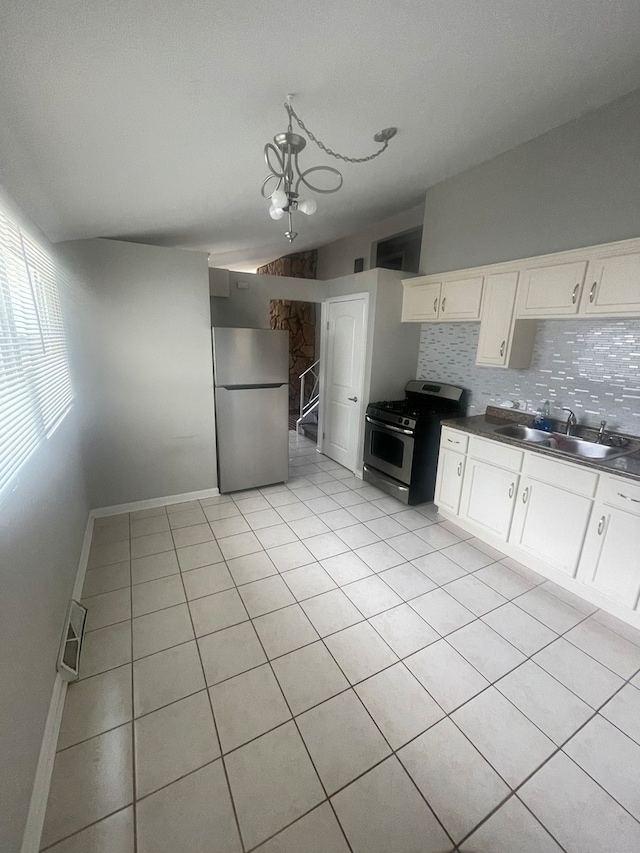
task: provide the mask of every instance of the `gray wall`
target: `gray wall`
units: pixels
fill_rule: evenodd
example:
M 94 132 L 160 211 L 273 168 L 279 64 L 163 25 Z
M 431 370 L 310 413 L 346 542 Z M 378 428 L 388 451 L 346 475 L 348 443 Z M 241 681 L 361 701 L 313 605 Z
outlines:
M 204 254 L 101 239 L 62 243 L 64 253 L 90 285 L 92 301 L 81 379 L 88 402 L 84 447 L 84 461 L 91 507 L 103 507 L 216 487 L 212 362 L 209 314 L 209 293 L 207 259 Z
M 426 273 L 457 269 L 640 236 L 640 89 L 627 96 L 570 122 L 429 189 L 426 194 L 421 265 L 421 270 Z
M 0 668 L 2 675 L 0 707 L 0 850 L 12 853 L 20 849 L 39 753 L 56 673 L 55 666 L 65 613 L 75 580 L 88 513 L 81 461 L 79 426 L 81 405 L 77 395 L 72 409 L 49 438 L 41 444 L 0 494 Z M 70 338 L 72 368 L 78 365 L 81 356 L 73 347 L 87 296 L 80 282 L 72 282 L 63 274 L 59 281 L 65 325 Z M 13 214 L 58 264 L 57 251 L 13 209 Z M 0 192 L 0 205 L 11 215 L 12 204 Z
M 326 294 L 325 283 L 317 280 L 246 273 L 230 271 L 230 295 L 226 297 L 210 297 L 211 326 L 246 328 L 270 328 L 269 302 L 273 299 L 321 302 Z M 236 286 L 239 281 L 248 283 L 248 289 L 240 289 Z
M 354 260 L 361 257 L 364 259 L 364 271 L 375 266 L 375 255 L 372 259 L 372 247 L 376 242 L 422 225 L 425 207 L 421 204 L 378 222 L 360 231 L 325 245 L 318 248 L 318 260 L 317 275 L 318 279 L 328 280 L 353 274 Z

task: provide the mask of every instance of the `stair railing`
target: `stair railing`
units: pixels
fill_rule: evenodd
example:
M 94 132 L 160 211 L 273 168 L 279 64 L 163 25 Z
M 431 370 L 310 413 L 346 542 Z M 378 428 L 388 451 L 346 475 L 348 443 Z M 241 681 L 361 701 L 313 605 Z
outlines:
M 319 406 L 319 368 L 320 360 L 318 359 L 304 371 L 300 375 L 299 379 L 300 383 L 300 400 L 299 417 L 296 422 L 296 430 L 300 432 L 300 426 L 306 417 L 314 411 Z M 311 388 L 307 397 L 306 388 Z

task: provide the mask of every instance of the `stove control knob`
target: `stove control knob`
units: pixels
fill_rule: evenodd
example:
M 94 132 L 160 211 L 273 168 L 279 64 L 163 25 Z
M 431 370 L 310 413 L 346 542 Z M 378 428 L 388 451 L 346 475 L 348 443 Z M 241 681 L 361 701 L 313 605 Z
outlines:
M 403 419 L 402 418 L 398 418 L 398 423 L 401 424 L 403 423 Z
M 405 419 L 404 423 L 405 425 L 409 425 L 409 420 L 407 419 Z

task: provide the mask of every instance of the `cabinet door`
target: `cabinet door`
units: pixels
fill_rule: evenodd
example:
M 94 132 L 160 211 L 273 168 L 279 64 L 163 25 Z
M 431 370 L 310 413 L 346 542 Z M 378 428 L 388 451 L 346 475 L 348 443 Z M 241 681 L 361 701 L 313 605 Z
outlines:
M 638 544 L 640 533 L 640 518 L 636 515 L 598 503 L 595 508 L 587 534 L 579 568 L 580 579 L 585 583 L 595 588 L 608 597 L 629 608 L 636 607 L 640 591 L 640 551 Z
M 521 483 L 509 542 L 547 564 L 573 577 L 576 571 L 584 540 L 593 502 L 591 498 L 576 494 L 550 484 L 523 477 Z
M 517 314 L 522 317 L 539 317 L 572 315 L 577 313 L 580 300 L 580 294 L 585 278 L 587 260 L 583 261 L 551 265 L 525 270 L 522 274 L 521 294 Z
M 439 507 L 449 510 L 457 515 L 459 510 L 465 464 L 465 455 L 442 448 L 439 455 L 435 492 L 435 502 Z
M 640 252 L 630 252 L 596 258 L 590 264 L 587 276 L 587 284 L 584 290 L 580 313 L 609 315 L 634 314 L 640 315 Z
M 506 365 L 511 344 L 511 337 L 518 278 L 518 272 L 488 276 L 486 280 L 476 364 L 499 366 Z
M 404 290 L 403 295 L 402 322 L 423 322 L 437 319 L 441 286 L 441 282 L 433 282 L 422 284 L 418 284 L 411 282 L 403 282 Z
M 508 537 L 518 485 L 519 475 L 515 473 L 475 459 L 468 457 L 464 476 L 460 515 L 484 529 L 492 535 L 504 540 Z
M 442 285 L 442 297 L 439 315 L 441 321 L 461 319 L 470 320 L 476 320 L 480 318 L 480 310 L 482 295 L 483 276 L 465 279 L 444 281 Z

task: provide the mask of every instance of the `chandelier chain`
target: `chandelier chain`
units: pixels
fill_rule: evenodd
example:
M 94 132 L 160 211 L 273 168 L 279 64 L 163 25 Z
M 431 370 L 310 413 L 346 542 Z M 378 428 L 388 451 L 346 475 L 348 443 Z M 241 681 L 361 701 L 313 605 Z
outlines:
M 371 155 L 360 158 L 352 158 L 333 151 L 332 149 L 328 147 L 321 141 L 308 129 L 303 121 L 294 110 L 290 103 L 283 104 L 287 110 L 296 120 L 299 126 L 314 143 L 328 155 L 345 162 L 354 163 L 362 163 L 370 161 L 376 158 L 386 150 L 390 142 L 386 138 L 381 148 Z

